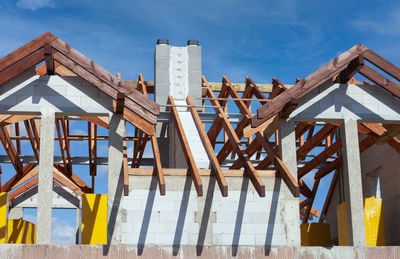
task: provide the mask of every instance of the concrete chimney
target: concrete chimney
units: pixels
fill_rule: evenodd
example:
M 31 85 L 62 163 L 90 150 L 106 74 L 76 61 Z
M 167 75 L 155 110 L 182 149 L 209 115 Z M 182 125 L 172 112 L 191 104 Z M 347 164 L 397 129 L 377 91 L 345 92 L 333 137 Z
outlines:
M 202 94 L 201 49 L 197 40 L 188 40 L 187 46 L 182 47 L 170 46 L 168 40 L 160 39 L 157 43 L 155 51 L 155 99 L 157 103 L 162 105 L 168 103 L 168 96 L 172 96 L 177 105 L 186 105 L 186 97 L 191 96 L 195 104 L 200 106 Z M 159 143 L 162 162 L 164 167 L 177 168 L 187 168 L 179 141 L 172 120 L 167 123 L 159 123 L 156 130 Z M 196 161 L 196 165 L 200 168 L 208 168 L 209 161 L 190 113 L 185 107 L 178 107 L 179 114 L 191 149 Z M 165 106 L 161 106 L 159 111 L 164 112 L 168 110 Z

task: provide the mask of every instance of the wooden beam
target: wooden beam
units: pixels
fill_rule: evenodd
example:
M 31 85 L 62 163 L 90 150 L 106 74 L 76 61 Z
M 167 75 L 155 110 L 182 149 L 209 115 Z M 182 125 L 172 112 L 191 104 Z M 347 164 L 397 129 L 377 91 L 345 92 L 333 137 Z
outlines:
M 261 198 L 262 197 L 265 197 L 265 186 L 254 167 L 242 145 L 240 144 L 240 140 L 237 136 L 226 115 L 221 108 L 216 108 L 221 106 L 217 100 L 211 100 L 211 103 L 215 106 L 214 111 L 215 110 L 219 118 L 223 119 L 223 126 L 225 129 L 233 146 L 234 146 L 235 150 L 243 164 L 244 167 L 250 179 Z M 208 84 L 204 76 L 203 77 L 203 82 L 208 89 L 208 94 L 211 98 L 215 98 L 215 96 Z
M 331 156 L 335 153 L 336 153 L 340 150 L 342 146 L 342 142 L 340 138 L 336 140 L 336 142 L 329 147 L 327 148 L 302 167 L 298 169 L 298 178 L 302 178 L 304 176 L 313 169 L 325 161 Z
M 170 107 L 175 127 L 178 137 L 179 138 L 189 171 L 192 177 L 198 196 L 202 196 L 203 194 L 203 188 L 199 173 L 197 168 L 185 133 L 176 107 L 175 108 L 175 103 L 172 96 L 169 96 L 169 103 L 174 106 Z
M 188 170 L 181 168 L 163 168 L 163 176 L 184 176 L 188 175 Z M 129 168 L 128 171 L 129 175 L 150 176 L 154 174 L 153 168 Z M 247 176 L 247 173 L 243 170 L 240 169 L 238 170 L 226 169 L 222 170 L 224 177 L 242 177 Z M 276 177 L 276 170 L 257 170 L 257 173 L 262 177 L 268 178 L 272 178 Z M 208 176 L 213 175 L 212 169 L 198 169 L 200 176 Z
M 48 43 L 57 38 L 55 36 L 48 32 L 47 32 L 14 51 L 4 57 L 0 59 L 0 71 L 2 71 L 23 59 L 43 47 L 45 43 Z
M 281 177 L 284 181 L 292 193 L 294 197 L 298 197 L 300 193 L 300 189 L 298 184 L 282 161 L 278 156 L 276 152 L 271 143 L 258 132 L 256 134 L 257 140 L 262 146 L 267 153 L 270 158 L 272 159 L 276 169 L 280 174 Z
M 398 98 L 400 98 L 400 85 L 399 85 L 392 81 L 386 78 L 379 73 L 372 69 L 366 65 L 364 65 L 359 71 L 360 75 L 361 74 L 372 81 L 378 85 L 382 87 L 393 95 Z
M 150 137 L 152 146 L 154 161 L 154 165 L 153 169 L 156 175 L 157 175 L 159 186 L 160 195 L 165 195 L 166 191 L 166 187 L 165 182 L 162 165 L 160 155 L 158 143 L 157 139 L 158 138 L 154 135 Z
M 322 211 L 321 212 L 321 216 L 319 220 L 319 223 L 323 223 L 324 221 L 329 208 L 330 203 L 332 199 L 336 186 L 338 179 L 338 170 L 336 170 L 332 178 L 330 187 L 325 200 Z
M 222 195 L 225 198 L 228 194 L 228 186 L 215 153 L 210 141 L 208 137 L 203 124 L 198 113 L 190 96 L 188 96 L 186 100 L 188 105 L 192 107 L 189 109 L 191 113 L 199 134 L 208 156 L 210 160 L 211 164 L 213 170 L 212 171 L 215 176 Z
M 148 98 L 138 91 L 126 85 L 120 80 L 103 68 L 76 50 L 61 40 L 57 39 L 50 43 L 51 46 L 87 71 L 110 86 L 112 88 L 126 95 L 126 101 L 129 108 L 132 110 L 134 105 L 129 105 L 129 103 L 135 103 L 143 108 L 153 115 L 158 116 L 159 114 L 159 106 Z M 79 75 L 80 74 L 75 71 L 66 66 L 75 73 Z M 61 64 L 65 66 L 64 64 L 58 60 Z
M 55 67 L 54 60 L 52 54 L 52 49 L 51 47 L 47 42 L 44 46 L 44 57 L 46 64 L 46 68 L 48 76 L 49 75 L 54 75 L 55 73 Z
M 43 47 L 36 52 L 20 61 L 6 68 L 0 72 L 0 85 L 5 83 L 6 82 L 19 75 L 25 71 L 31 68 L 44 60 L 44 52 Z
M 390 62 L 386 60 L 371 50 L 367 50 L 364 54 L 365 59 L 366 59 L 373 64 L 394 78 L 400 81 L 400 68 L 399 68 Z
M 349 63 L 353 60 L 357 58 L 362 53 L 368 50 L 366 47 L 361 44 L 358 44 L 338 57 L 319 69 L 315 72 L 311 74 L 303 80 L 299 81 L 295 86 L 289 89 L 283 94 L 279 95 L 272 99 L 271 103 L 267 103 L 258 109 L 257 116 L 254 116 L 252 120 L 252 126 L 256 127 L 273 116 L 277 114 L 282 110 L 284 106 L 294 98 L 299 99 L 308 93 L 321 85 L 346 68 Z

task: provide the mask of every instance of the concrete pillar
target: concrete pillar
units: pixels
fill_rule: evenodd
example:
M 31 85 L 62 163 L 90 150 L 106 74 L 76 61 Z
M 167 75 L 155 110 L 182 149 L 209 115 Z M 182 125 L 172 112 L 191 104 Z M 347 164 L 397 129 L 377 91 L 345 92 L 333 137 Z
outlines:
M 359 144 L 357 120 L 345 119 L 340 129 L 342 141 L 343 163 L 344 190 L 345 196 L 345 200 L 347 204 L 349 233 L 349 237 L 350 245 L 357 246 L 366 246 L 365 226 L 363 208 L 363 201 L 362 180 L 360 159 Z
M 279 150 L 280 156 L 283 162 L 286 166 L 294 178 L 297 179 L 297 163 L 296 150 L 295 127 L 295 122 L 292 120 L 280 119 L 278 123 L 278 132 Z M 282 210 L 284 224 L 286 225 L 287 237 L 287 246 L 300 246 L 300 242 L 301 238 L 300 234 L 299 211 L 299 206 L 298 199 L 294 197 L 286 186 L 282 180 L 285 190 L 285 199 L 282 199 L 283 205 L 283 212 Z
M 122 229 L 121 228 L 121 201 L 123 193 L 123 135 L 124 123 L 122 114 L 110 114 L 109 131 L 109 141 L 108 174 L 108 244 L 117 245 L 121 244 Z
M 46 112 L 41 115 L 40 142 L 39 174 L 38 185 L 38 193 L 37 222 L 37 229 L 36 244 L 51 244 L 51 233 L 52 211 L 53 174 L 54 154 L 54 143 L 55 121 L 55 116 L 54 112 Z

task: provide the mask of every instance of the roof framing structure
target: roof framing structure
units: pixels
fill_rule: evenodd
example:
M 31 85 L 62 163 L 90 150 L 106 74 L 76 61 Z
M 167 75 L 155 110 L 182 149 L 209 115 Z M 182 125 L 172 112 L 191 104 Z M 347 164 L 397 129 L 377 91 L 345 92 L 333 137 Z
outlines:
M 36 75 L 80 76 L 113 99 L 114 112 L 123 114 L 125 120 L 134 126 L 134 134 L 130 135 L 124 129 L 124 157 L 123 161 L 124 179 L 124 194 L 129 196 L 129 175 L 156 175 L 161 196 L 166 194 L 165 175 L 191 175 L 198 195 L 204 195 L 200 176 L 214 174 L 223 197 L 230 195 L 226 177 L 249 177 L 255 189 L 261 197 L 265 196 L 264 177 L 281 177 L 294 197 L 299 197 L 300 217 L 305 223 L 315 215 L 322 221 L 327 211 L 343 163 L 340 138 L 337 133 L 340 123 L 333 122 L 318 124 L 311 122 L 296 122 L 295 132 L 298 169 L 298 179 L 294 178 L 280 156 L 278 120 L 289 116 L 297 106 L 300 99 L 329 80 L 341 83 L 360 83 L 353 77 L 358 72 L 399 99 L 400 95 L 400 86 L 365 64 L 365 59 L 395 79 L 400 81 L 400 69 L 360 44 L 355 46 L 303 80 L 297 79 L 295 85 L 286 85 L 273 77 L 271 84 L 256 84 L 248 76 L 243 83 L 232 83 L 225 75 L 219 83 L 208 82 L 206 77 L 202 77 L 202 103 L 201 112 L 190 96 L 186 100 L 188 109 L 192 116 L 210 161 L 210 169 L 197 169 L 188 142 L 180 123 L 179 114 L 171 96 L 167 113 L 177 126 L 175 127 L 188 165 L 188 171 L 162 167 L 155 126 L 159 119 L 159 106 L 149 98 L 148 94 L 154 92 L 154 82 L 145 80 L 141 73 L 137 80 L 122 80 L 120 75 L 113 75 L 52 34 L 46 33 L 0 59 L 0 86 L 36 65 Z M 56 138 L 62 154 L 54 165 L 54 180 L 56 185 L 67 187 L 78 195 L 93 192 L 97 167 L 105 159 L 98 156 L 98 142 L 107 140 L 108 136 L 98 135 L 99 127 L 108 128 L 108 117 L 88 115 L 56 117 Z M 16 173 L 10 180 L 1 185 L 1 190 L 9 192 L 11 199 L 19 198 L 37 185 L 38 163 L 40 155 L 40 118 L 35 115 L 6 114 L 0 116 L 0 140 Z M 358 128 L 360 137 L 360 153 L 377 143 L 389 145 L 400 153 L 400 141 L 395 137 L 400 130 L 395 124 L 360 123 Z M 333 176 L 323 209 L 320 213 L 312 207 L 323 178 L 329 174 Z M 82 163 L 79 159 L 87 161 L 92 183 L 87 185 L 72 169 L 72 165 Z M 72 141 L 87 141 L 87 157 L 77 158 L 71 151 Z M 71 120 L 83 120 L 87 122 L 87 134 L 71 134 Z M 22 141 L 29 141 L 34 156 L 28 161 L 21 150 Z M 304 178 L 315 171 L 313 185 L 308 186 Z M 151 146 L 153 155 L 151 159 L 144 157 L 145 146 Z M 203 119 L 207 111 L 212 112 L 215 119 L 207 122 Z M 128 143 L 133 141 L 133 152 L 128 154 Z M 230 115 L 228 105 L 239 112 Z M 143 168 L 148 160 L 154 168 Z M 24 126 L 27 135 L 22 135 L 20 125 Z M 261 106 L 256 113 L 251 112 L 257 105 Z M 366 80 L 363 85 L 374 86 Z M 233 122 L 235 116 L 239 119 Z

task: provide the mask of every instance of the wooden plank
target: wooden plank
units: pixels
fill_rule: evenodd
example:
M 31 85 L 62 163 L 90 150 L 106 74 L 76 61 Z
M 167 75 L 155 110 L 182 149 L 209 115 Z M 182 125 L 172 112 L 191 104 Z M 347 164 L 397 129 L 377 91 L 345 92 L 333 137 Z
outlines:
M 400 98 L 400 86 L 394 82 L 386 78 L 379 73 L 372 69 L 366 65 L 364 65 L 359 71 L 360 75 L 361 74 L 386 90 L 396 97 Z
M 150 135 L 150 136 L 155 134 L 155 132 L 154 125 L 151 123 L 147 121 L 142 119 L 143 118 L 133 112 L 129 109 L 125 107 L 124 110 L 123 115 L 125 120 L 129 122 L 136 127 L 140 129 L 147 134 Z
M 52 47 L 70 59 L 74 62 L 80 65 L 83 69 L 87 71 L 113 88 L 126 95 L 126 98 L 135 103 L 154 115 L 157 116 L 159 115 L 159 106 L 141 93 L 135 89 L 130 87 L 126 85 L 120 80 L 112 74 L 88 58 L 64 42 L 60 39 L 56 39 L 50 43 Z M 66 66 L 68 68 L 75 73 L 75 71 Z M 62 62 L 58 61 L 63 65 L 65 66 Z
M 362 123 L 363 126 L 369 129 L 374 136 L 378 137 L 383 135 L 388 131 L 383 126 L 377 123 Z M 395 137 L 391 139 L 386 143 L 388 144 L 396 151 L 400 153 L 400 140 Z
M 97 88 L 105 93 L 115 100 L 117 99 L 118 91 L 106 83 L 104 82 L 94 75 L 90 73 L 77 63 L 73 61 L 68 57 L 57 51 L 54 51 L 53 54 L 54 59 L 61 63 L 64 66 L 71 70 L 78 75 Z M 133 124 L 139 124 L 139 121 L 145 120 L 153 125 L 156 124 L 157 120 L 156 115 L 152 114 L 153 113 L 148 112 L 139 105 L 131 103 L 126 97 L 125 101 L 124 116 L 125 117 L 126 110 L 130 110 L 132 114 L 133 113 L 137 114 L 138 121 L 133 120 L 129 122 Z
M 376 144 L 381 145 L 385 144 L 386 143 L 395 137 L 400 134 L 400 126 L 395 126 L 387 130 L 387 132 L 386 132 L 377 138 L 376 143 Z
M 318 170 L 314 177 L 314 179 L 321 178 L 327 175 L 338 168 L 342 164 L 343 160 L 343 156 L 340 156 L 337 158 L 332 162 L 331 162 L 326 166 Z M 360 141 L 359 145 L 360 153 L 364 152 L 366 150 L 374 144 L 375 144 L 376 137 L 370 135 Z
M 199 134 L 208 156 L 210 160 L 211 164 L 213 170 L 212 171 L 215 176 L 222 195 L 225 198 L 228 194 L 228 186 L 224 176 L 218 160 L 215 154 L 214 150 L 205 130 L 204 126 L 197 112 L 196 108 L 194 108 L 194 103 L 189 95 L 186 100 L 188 105 L 193 107 L 189 108 L 191 113 Z
M 203 194 L 203 188 L 199 173 L 197 168 L 185 133 L 181 122 L 179 116 L 177 109 L 174 105 L 175 105 L 175 103 L 172 97 L 173 96 L 169 96 L 169 103 L 174 106 L 170 107 L 175 127 L 178 137 L 180 141 L 185 158 L 196 189 L 198 196 L 202 196 Z
M 25 120 L 24 123 L 26 130 L 27 133 L 30 141 L 33 152 L 37 161 L 39 161 L 39 157 L 40 155 L 39 150 L 39 146 L 36 140 L 33 136 L 33 135 L 30 124 L 29 125 L 29 120 Z
M 108 129 L 109 122 L 108 121 L 108 116 L 80 116 L 78 117 L 89 122 L 93 123 L 97 125 Z
M 184 176 L 188 175 L 188 171 L 187 169 L 179 168 L 163 168 L 163 175 L 166 176 Z M 129 175 L 148 176 L 154 175 L 153 174 L 153 168 L 129 168 L 128 171 Z M 247 176 L 247 173 L 243 170 L 237 170 L 225 169 L 223 170 L 222 171 L 224 176 L 227 177 L 240 177 Z M 270 178 L 274 178 L 276 175 L 276 171 L 274 170 L 257 170 L 257 172 L 260 176 L 261 177 Z M 198 169 L 200 176 L 208 176 L 213 175 L 212 169 Z
M 21 162 L 18 156 L 14 146 L 7 132 L 4 127 L 0 127 L 0 139 L 6 152 L 10 159 L 15 170 L 16 170 L 17 174 L 23 174 L 23 167 Z
M 48 32 L 47 32 L 28 43 L 7 55 L 0 59 L 0 71 L 2 71 L 8 67 L 16 63 L 44 46 L 45 43 L 48 43 L 57 38 L 55 36 Z
M 331 201 L 335 190 L 338 179 L 338 171 L 336 170 L 332 178 L 328 193 L 327 194 L 323 207 L 322 211 L 321 212 L 321 216 L 319 220 L 319 223 L 323 223 L 325 219 Z
M 12 204 L 14 199 L 18 196 L 30 189 L 38 184 L 38 177 L 34 178 L 30 181 L 24 184 L 15 190 L 9 193 L 8 192 L 8 197 L 10 201 L 11 205 Z
M 340 138 L 338 138 L 335 142 L 334 144 L 327 148 L 302 167 L 298 169 L 298 178 L 301 178 L 316 167 L 321 164 L 325 161 L 331 156 L 335 153 L 336 153 L 340 150 L 342 146 L 342 142 Z
M 150 137 L 151 139 L 153 153 L 154 161 L 154 166 L 152 171 L 157 175 L 159 186 L 160 195 L 165 195 L 166 191 L 166 188 L 164 175 L 160 155 L 158 143 L 157 139 L 158 138 L 154 135 Z M 128 172 L 129 174 L 129 169 Z
M 8 81 L 24 72 L 44 60 L 44 52 L 43 47 L 36 52 L 20 61 L 19 62 L 8 67 L 0 72 L 0 85 Z
M 44 46 L 44 55 L 46 66 L 46 70 L 48 75 L 54 75 L 55 73 L 55 67 L 54 60 L 52 56 L 52 50 L 51 46 L 47 43 L 45 43 Z
M 360 43 L 352 48 L 322 67 L 318 70 L 308 76 L 303 80 L 299 81 L 296 85 L 289 89 L 284 93 L 279 95 L 272 99 L 271 103 L 264 105 L 258 109 L 257 116 L 254 116 L 252 120 L 252 126 L 256 127 L 273 116 L 279 113 L 287 103 L 291 101 L 294 97 L 299 99 L 314 89 L 318 87 L 331 78 L 335 75 L 339 73 L 346 68 L 349 63 L 356 58 L 362 53 L 368 50 L 368 49 Z
M 399 68 L 390 62 L 380 56 L 371 50 L 367 50 L 364 54 L 364 58 L 394 78 L 400 81 L 400 68 Z
M 248 156 L 248 157 L 252 157 L 254 153 L 261 149 L 261 146 L 258 141 L 252 141 L 247 147 L 245 151 Z M 240 169 L 242 166 L 242 164 L 241 160 L 237 159 L 231 166 L 230 169 Z M 256 168 L 257 170 L 257 167 Z
M 260 132 L 256 133 L 257 140 L 262 146 L 267 153 L 270 158 L 272 159 L 276 169 L 280 174 L 281 177 L 284 181 L 292 193 L 294 197 L 298 197 L 300 193 L 300 189 L 298 184 L 282 161 L 278 156 L 276 152 L 271 143 L 267 139 L 262 136 Z
M 265 186 L 255 169 L 244 149 L 240 143 L 240 139 L 238 138 L 229 121 L 222 109 L 223 108 L 217 108 L 221 104 L 216 100 L 211 100 L 211 103 L 216 107 L 214 109 L 219 117 L 223 120 L 223 127 L 225 128 L 231 142 L 234 146 L 235 150 L 243 164 L 244 167 L 250 179 L 261 198 L 262 197 L 265 197 Z M 211 98 L 215 98 L 215 96 L 208 84 L 204 76 L 203 77 L 203 82 L 208 89 L 208 93 Z
M 22 177 L 16 182 L 14 183 L 10 186 L 10 190 L 11 190 L 17 187 L 27 181 L 31 179 L 36 176 L 39 172 L 39 167 L 35 167 L 35 168 L 29 171 Z
M 81 196 L 84 192 L 85 193 L 78 185 L 69 178 L 61 171 L 58 168 L 54 167 L 53 167 L 53 175 L 54 181 L 56 181 L 68 188 L 72 191 Z M 91 190 L 90 187 L 89 189 Z
M 303 160 L 310 151 L 316 146 L 320 144 L 323 140 L 328 135 L 332 132 L 338 128 L 336 126 L 331 124 L 327 124 L 317 132 L 314 136 L 310 137 L 307 137 L 307 141 L 304 144 L 304 145 L 299 148 L 296 153 L 297 153 L 297 160 Z
M 60 165 L 54 165 L 54 168 L 58 170 L 57 171 L 61 172 L 65 177 L 74 183 L 74 185 L 78 186 L 80 190 L 81 190 L 86 193 L 90 193 L 92 190 L 93 189 L 89 186 L 80 178 L 75 174 L 72 171 L 70 175 L 68 174 L 67 173 L 64 167 Z

